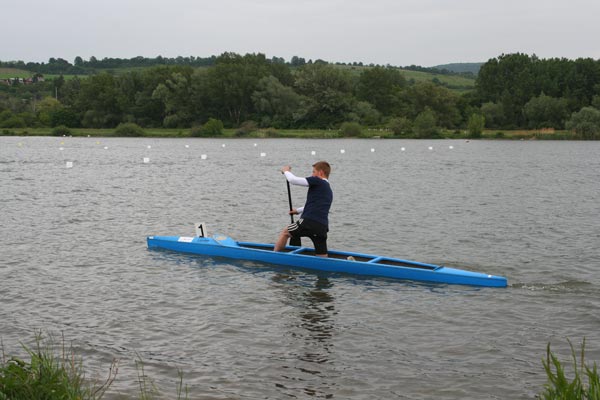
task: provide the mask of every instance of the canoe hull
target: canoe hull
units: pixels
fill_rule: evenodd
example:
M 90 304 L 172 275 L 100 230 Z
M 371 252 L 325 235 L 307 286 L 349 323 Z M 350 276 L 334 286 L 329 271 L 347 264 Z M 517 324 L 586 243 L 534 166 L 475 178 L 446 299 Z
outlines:
M 389 258 L 366 254 L 349 252 L 331 251 L 327 258 L 313 256 L 314 252 L 311 248 L 288 246 L 285 252 L 273 252 L 273 245 L 247 242 L 238 242 L 226 236 L 216 235 L 212 237 L 152 236 L 147 237 L 148 249 L 162 249 L 191 254 L 255 261 L 300 268 L 337 273 L 343 273 L 428 282 L 493 287 L 507 287 L 507 281 L 504 277 L 405 260 Z

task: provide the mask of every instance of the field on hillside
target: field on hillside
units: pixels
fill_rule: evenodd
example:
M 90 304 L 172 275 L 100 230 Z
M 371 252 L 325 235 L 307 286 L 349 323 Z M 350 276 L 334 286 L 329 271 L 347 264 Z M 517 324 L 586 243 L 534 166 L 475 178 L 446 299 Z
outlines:
M 398 69 L 408 82 L 431 82 L 435 79 L 444 84 L 450 89 L 457 92 L 465 92 L 474 89 L 475 83 L 475 79 L 465 77 L 457 75 L 448 75 L 431 73 L 411 70 Z M 364 70 L 371 67 L 365 66 L 349 66 L 343 65 L 337 67 L 346 69 L 357 75 L 361 73 Z
M 19 78 L 27 78 L 33 76 L 34 73 L 29 71 L 13 68 L 6 68 L 0 67 L 0 79 Z

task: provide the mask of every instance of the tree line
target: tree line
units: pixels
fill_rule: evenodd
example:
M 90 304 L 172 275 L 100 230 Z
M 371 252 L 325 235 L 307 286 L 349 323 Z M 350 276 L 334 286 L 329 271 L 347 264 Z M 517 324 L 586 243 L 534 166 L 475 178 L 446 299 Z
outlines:
M 210 119 L 217 119 L 227 127 L 238 127 L 249 120 L 261 127 L 281 129 L 306 128 L 337 128 L 345 121 L 371 127 L 390 127 L 399 135 L 417 132 L 419 137 L 435 137 L 440 128 L 455 130 L 464 129 L 476 122 L 490 129 L 572 128 L 576 117 L 600 126 L 600 118 L 596 119 L 600 106 L 600 62 L 592 59 L 543 59 L 519 53 L 499 56 L 483 64 L 476 81 L 475 90 L 462 94 L 454 92 L 437 82 L 409 82 L 398 68 L 378 66 L 348 69 L 319 60 L 308 63 L 296 58 L 294 66 L 276 58 L 268 59 L 262 54 L 245 54 L 225 53 L 217 57 L 206 68 L 196 68 L 190 65 L 161 65 L 118 74 L 102 73 L 80 78 L 66 79 L 62 77 L 34 85 L 20 87 L 0 85 L 0 128 L 32 126 L 58 126 L 96 128 L 113 128 L 124 121 L 146 127 L 188 128 L 204 124 Z M 584 138 L 597 138 L 593 131 Z

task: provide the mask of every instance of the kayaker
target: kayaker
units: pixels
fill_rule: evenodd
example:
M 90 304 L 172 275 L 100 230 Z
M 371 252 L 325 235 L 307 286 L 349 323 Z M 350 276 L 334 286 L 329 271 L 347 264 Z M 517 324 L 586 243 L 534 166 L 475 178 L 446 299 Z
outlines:
M 289 211 L 290 214 L 301 214 L 300 218 L 295 222 L 289 225 L 283 229 L 275 245 L 274 251 L 283 251 L 289 238 L 309 237 L 312 241 L 315 249 L 315 255 L 323 257 L 327 257 L 327 246 L 328 216 L 333 198 L 333 194 L 328 180 L 331 169 L 330 164 L 325 161 L 320 161 L 312 165 L 312 175 L 306 178 L 298 177 L 293 174 L 289 165 L 283 167 L 281 170 L 290 184 L 301 186 L 308 187 L 307 198 L 304 207 L 295 208 Z

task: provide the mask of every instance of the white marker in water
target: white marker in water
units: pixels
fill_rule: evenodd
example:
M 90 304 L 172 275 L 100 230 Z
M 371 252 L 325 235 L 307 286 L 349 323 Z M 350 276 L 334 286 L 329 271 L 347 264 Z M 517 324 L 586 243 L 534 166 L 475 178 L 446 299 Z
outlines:
M 371 148 L 371 152 L 375 152 L 375 149 L 373 148 Z
M 108 146 L 105 146 L 104 149 L 107 150 L 108 150 Z
M 433 150 L 433 147 L 431 146 L 428 147 L 429 150 Z
M 225 148 L 227 146 L 224 144 L 222 144 L 222 147 Z
M 451 144 L 449 147 L 449 149 L 453 149 L 454 148 Z
M 147 149 L 151 149 L 151 145 L 147 145 Z
M 64 150 L 64 147 L 59 147 L 59 150 L 62 151 Z
M 67 161 L 66 164 L 66 168 L 72 168 L 73 166 L 73 162 L 69 161 Z
M 186 143 L 185 148 L 189 148 L 189 144 L 188 146 Z
M 257 143 L 252 144 L 255 146 L 253 147 L 257 147 Z
M 311 155 L 314 155 L 312 156 L 316 155 L 316 151 L 311 151 Z
M 265 152 L 261 152 L 260 155 L 262 157 L 266 157 L 266 153 Z
M 342 148 L 340 151 L 341 154 L 344 154 L 345 152 L 344 148 L 343 150 Z
M 151 160 L 147 157 L 144 157 L 143 159 L 143 163 L 149 163 L 150 161 Z
M 405 147 L 401 147 L 401 151 L 405 151 Z
M 207 155 L 206 154 L 202 154 L 201 157 L 202 160 L 206 160 L 207 159 Z

